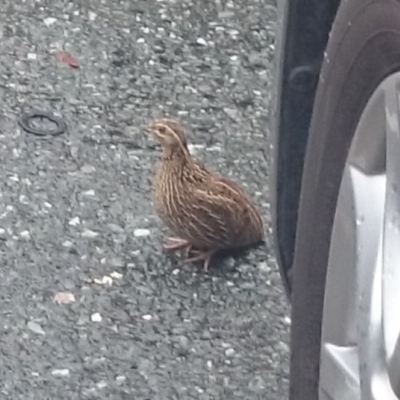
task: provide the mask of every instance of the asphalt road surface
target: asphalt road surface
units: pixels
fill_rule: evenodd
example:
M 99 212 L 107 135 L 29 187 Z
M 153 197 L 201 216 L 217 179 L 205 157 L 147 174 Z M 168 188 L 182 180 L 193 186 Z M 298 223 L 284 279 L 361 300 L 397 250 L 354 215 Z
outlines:
M 178 117 L 187 128 L 192 152 L 211 168 L 233 177 L 254 197 L 260 207 L 270 234 L 269 187 L 272 66 L 276 12 L 274 0 L 207 1 L 183 0 L 87 0 L 80 2 L 53 0 L 2 0 L 0 7 L 0 152 L 3 167 L 0 182 L 0 399 L 115 399 L 164 400 L 181 399 L 280 400 L 287 397 L 288 349 L 288 307 L 268 237 L 267 245 L 245 254 L 216 263 L 207 275 L 197 266 L 183 265 L 179 257 L 165 255 L 160 247 L 166 231 L 150 206 L 150 180 L 160 151 L 141 127 L 153 118 L 165 115 Z M 43 138 L 25 133 L 17 123 L 23 113 L 36 109 L 52 112 L 66 120 L 68 131 L 60 136 Z M 75 61 L 60 55 L 60 50 L 70 55 Z

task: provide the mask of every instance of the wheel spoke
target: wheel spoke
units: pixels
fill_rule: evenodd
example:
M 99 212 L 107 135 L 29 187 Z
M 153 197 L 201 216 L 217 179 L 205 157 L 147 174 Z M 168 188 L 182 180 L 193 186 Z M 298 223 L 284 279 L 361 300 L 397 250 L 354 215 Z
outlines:
M 324 303 L 321 352 L 319 400 L 400 400 L 400 319 L 399 315 L 400 297 L 400 96 L 400 72 L 386 79 L 371 97 L 359 122 L 348 157 L 339 193 L 331 240 Z
M 400 324 L 399 310 L 400 302 L 400 196 L 400 144 L 399 113 L 399 91 L 398 82 L 384 85 L 385 97 L 386 125 L 386 163 L 387 183 L 383 237 L 383 299 L 383 326 L 386 361 L 388 365 L 388 372 L 393 390 L 399 395 L 400 391 L 400 350 L 399 346 Z

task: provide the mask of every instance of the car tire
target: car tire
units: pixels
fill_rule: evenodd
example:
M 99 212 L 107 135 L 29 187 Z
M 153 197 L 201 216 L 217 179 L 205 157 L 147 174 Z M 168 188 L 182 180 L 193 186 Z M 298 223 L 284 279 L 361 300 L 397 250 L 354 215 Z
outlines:
M 360 116 L 371 95 L 381 82 L 389 75 L 400 70 L 400 2 L 391 0 L 349 0 L 341 2 L 333 24 L 320 75 L 308 140 L 302 183 L 298 219 L 293 274 L 291 348 L 290 383 L 290 400 L 318 400 L 321 342 L 321 332 L 325 286 L 331 235 L 339 189 L 347 156 Z

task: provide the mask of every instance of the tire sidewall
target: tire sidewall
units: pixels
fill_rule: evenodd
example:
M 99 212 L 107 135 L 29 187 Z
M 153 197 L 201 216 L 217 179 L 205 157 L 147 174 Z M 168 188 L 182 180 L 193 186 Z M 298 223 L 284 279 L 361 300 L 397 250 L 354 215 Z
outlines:
M 293 281 L 291 346 L 290 387 L 290 400 L 318 400 L 320 344 L 324 294 L 331 234 L 339 189 L 348 152 L 360 117 L 372 93 L 387 76 L 400 70 L 400 5 L 398 1 L 382 0 L 369 1 L 363 0 L 347 0 L 340 5 L 330 36 L 320 76 L 314 107 L 303 173 L 296 241 Z

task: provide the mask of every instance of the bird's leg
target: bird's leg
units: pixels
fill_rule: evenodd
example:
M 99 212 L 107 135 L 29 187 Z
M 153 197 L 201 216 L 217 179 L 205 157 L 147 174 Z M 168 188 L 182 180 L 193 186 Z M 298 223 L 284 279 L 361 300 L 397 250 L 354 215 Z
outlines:
M 193 257 L 189 258 L 188 258 L 184 261 L 188 262 L 191 262 L 204 261 L 203 267 L 205 272 L 207 272 L 212 257 L 216 252 L 216 250 L 208 250 L 210 251 L 196 252 L 199 254 Z
M 166 239 L 168 240 L 166 241 L 171 242 L 163 245 L 163 248 L 167 250 L 176 250 L 186 248 L 188 248 L 188 251 L 190 251 L 191 245 L 189 242 L 189 241 L 179 238 L 175 237 L 170 237 Z

